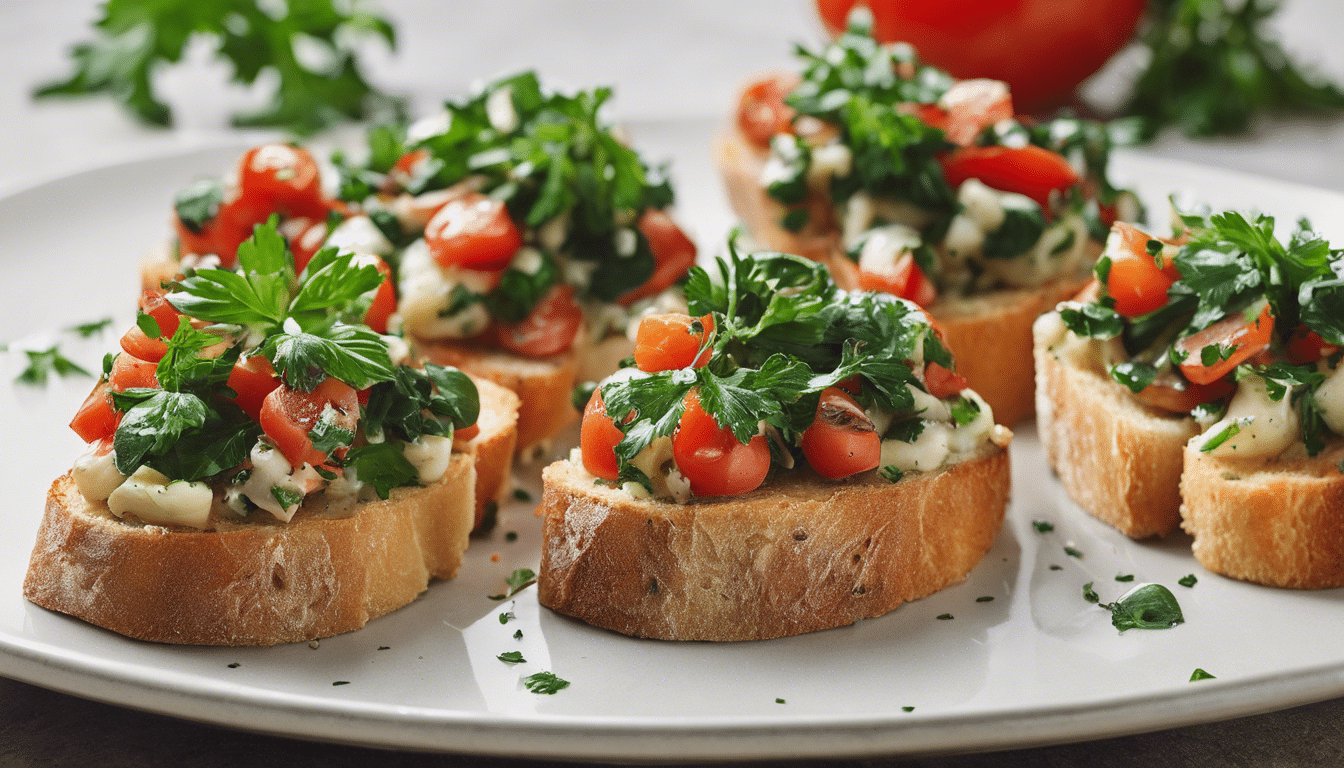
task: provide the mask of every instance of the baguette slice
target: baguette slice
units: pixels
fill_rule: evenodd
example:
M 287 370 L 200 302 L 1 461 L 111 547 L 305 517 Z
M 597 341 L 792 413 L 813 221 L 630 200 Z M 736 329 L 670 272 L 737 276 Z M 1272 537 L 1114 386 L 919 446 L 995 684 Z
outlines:
M 1055 313 L 1041 317 L 1036 326 L 1036 407 L 1038 431 L 1050 463 L 1070 497 L 1086 512 L 1135 539 L 1170 533 L 1180 521 L 1182 457 L 1186 442 L 1201 431 L 1193 419 L 1172 415 L 1144 406 L 1101 369 L 1095 341 L 1077 338 L 1065 330 Z
M 487 379 L 472 377 L 477 387 L 481 406 L 477 424 L 481 430 L 471 440 L 459 445 L 474 457 L 476 473 L 475 490 L 475 514 L 473 530 L 481 528 L 491 504 L 498 505 L 510 491 L 512 458 L 518 441 L 519 398 L 514 392 Z
M 322 511 L 320 499 L 312 498 L 291 522 L 225 522 L 215 531 L 169 528 L 119 521 L 103 503 L 91 503 L 80 494 L 68 473 L 53 483 L 24 584 L 24 597 L 42 607 L 65 613 L 133 638 L 158 642 L 207 645 L 269 645 L 327 637 L 361 628 L 366 622 L 408 604 L 425 590 L 431 578 L 450 578 L 457 574 L 473 521 L 475 472 L 471 456 L 459 453 L 439 481 L 425 488 L 394 488 L 389 499 L 359 504 L 347 511 Z
M 991 405 L 997 422 L 1010 427 L 1034 413 L 1034 371 L 1031 328 L 1034 320 L 1059 302 L 1073 296 L 1089 279 L 1091 274 L 1067 275 L 1036 288 L 1002 289 L 971 297 L 941 297 L 927 308 L 942 329 L 944 343 L 957 361 L 957 371 Z M 719 142 L 719 161 L 732 206 L 759 244 L 768 249 L 801 255 L 825 263 L 839 286 L 848 290 L 858 289 L 858 268 L 842 253 L 839 229 L 826 196 L 815 196 L 809 207 L 809 224 L 797 234 L 785 230 L 779 223 L 786 209 L 767 194 L 758 181 L 766 155 L 733 130 Z
M 624 634 L 662 639 L 728 641 L 776 638 L 851 624 L 861 619 L 878 616 L 963 579 L 989 549 L 999 529 L 1009 495 L 1009 463 L 1007 451 L 990 444 L 980 456 L 938 471 L 909 476 L 894 485 L 869 473 L 867 479 L 834 484 L 802 469 L 785 473 L 760 490 L 739 496 L 696 500 L 684 505 L 652 500 L 636 500 L 620 490 L 596 485 L 584 469 L 564 460 L 544 469 L 545 493 L 537 514 L 543 518 L 543 550 L 538 581 L 539 602 L 551 609 Z
M 1211 571 L 1234 578 L 1272 586 L 1305 589 L 1344 587 L 1344 476 L 1337 467 L 1344 458 L 1344 442 L 1335 441 L 1316 457 L 1274 460 L 1217 458 L 1200 452 L 1194 445 L 1185 447 L 1185 470 L 1181 480 L 1183 530 L 1194 536 L 1193 552 L 1200 564 Z
M 515 393 L 519 399 L 516 446 L 521 453 L 531 451 L 576 420 L 578 415 L 571 402 L 571 394 L 577 378 L 580 365 L 580 352 L 577 347 L 549 357 L 529 358 L 501 350 L 443 340 L 430 340 L 415 338 L 414 345 L 420 356 L 435 364 L 457 367 L 475 378 L 489 380 Z

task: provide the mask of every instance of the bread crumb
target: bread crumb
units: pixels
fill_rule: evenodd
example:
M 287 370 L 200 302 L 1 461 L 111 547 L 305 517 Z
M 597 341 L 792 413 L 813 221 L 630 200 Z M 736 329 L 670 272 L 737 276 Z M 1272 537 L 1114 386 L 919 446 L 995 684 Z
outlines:
M 490 557 L 490 562 L 499 562 L 501 559 L 501 553 L 493 553 Z
M 309 648 L 315 650 L 320 647 L 320 641 L 317 639 L 313 639 L 315 640 L 310 641 L 308 645 Z

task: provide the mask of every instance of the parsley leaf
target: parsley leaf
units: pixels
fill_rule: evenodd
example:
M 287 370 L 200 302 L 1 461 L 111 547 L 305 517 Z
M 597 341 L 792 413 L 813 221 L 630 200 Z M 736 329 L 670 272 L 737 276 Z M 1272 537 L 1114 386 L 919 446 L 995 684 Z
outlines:
M 506 583 L 509 588 L 505 593 L 489 596 L 490 600 L 501 600 L 508 599 L 536 581 L 536 573 L 530 569 L 524 568 L 513 571 L 506 579 Z
M 288 386 L 309 393 L 327 377 L 334 377 L 356 389 L 365 389 L 380 381 L 392 378 L 393 370 L 387 345 L 378 334 L 367 327 L 335 322 L 304 331 L 292 319 L 285 322 L 285 331 L 268 337 L 261 349 Z
M 153 87 L 153 75 L 165 64 L 181 62 L 190 40 L 203 37 L 212 41 L 215 55 L 231 64 L 233 81 L 251 86 L 263 72 L 276 77 L 270 105 L 253 114 L 233 117 L 236 125 L 283 127 L 298 133 L 312 133 L 340 121 L 362 119 L 378 108 L 396 104 L 372 88 L 360 73 L 351 43 L 358 37 L 376 36 L 395 46 L 395 30 L 386 19 L 332 0 L 313 0 L 276 6 L 256 0 L 203 0 L 145 5 L 135 0 L 108 0 L 94 25 L 99 37 L 72 47 L 71 54 L 77 69 L 68 79 L 37 88 L 34 97 L 109 94 L 144 123 L 167 126 L 173 121 L 170 108 L 160 100 Z M 310 68 L 296 48 L 314 49 L 324 61 L 318 68 Z
M 510 651 L 496 655 L 498 660 L 507 664 L 515 664 L 526 663 L 526 660 L 520 651 Z
M 28 365 L 15 380 L 21 383 L 33 385 L 44 385 L 52 372 L 62 377 L 77 375 L 89 377 L 93 375 L 60 353 L 58 345 L 44 350 L 24 350 L 28 360 Z
M 380 499 L 387 499 L 393 488 L 404 486 L 418 486 L 419 471 L 407 460 L 399 446 L 388 442 L 363 445 L 352 448 L 347 454 L 345 460 L 347 466 L 353 467 L 359 480 L 372 486 Z
M 549 671 L 543 671 L 523 678 L 522 682 L 529 691 L 536 694 L 552 695 L 569 686 L 570 682 L 559 677 Z
M 1131 629 L 1167 629 L 1184 622 L 1184 618 L 1178 603 L 1170 590 L 1159 584 L 1146 584 L 1133 589 L 1114 603 L 1100 605 L 1112 612 L 1112 624 L 1121 632 Z
M 110 326 L 113 321 L 112 317 L 107 317 L 100 320 L 83 323 L 67 328 L 66 330 L 75 334 L 82 338 L 89 338 L 101 333 Z

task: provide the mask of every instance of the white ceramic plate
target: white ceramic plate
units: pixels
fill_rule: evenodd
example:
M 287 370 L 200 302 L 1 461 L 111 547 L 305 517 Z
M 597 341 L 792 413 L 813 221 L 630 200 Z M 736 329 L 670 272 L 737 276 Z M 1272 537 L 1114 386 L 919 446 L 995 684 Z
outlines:
M 1271 710 L 1344 694 L 1342 592 L 1290 592 L 1232 582 L 1204 572 L 1190 557 L 1187 537 L 1138 545 L 1075 512 L 1049 474 L 1030 426 L 1013 444 L 1014 501 L 994 548 L 964 583 L 875 620 L 812 635 L 755 643 L 713 644 L 640 641 L 601 631 L 537 608 L 532 588 L 503 604 L 489 600 L 512 570 L 538 562 L 538 526 L 525 502 L 507 506 L 493 535 L 473 541 L 462 577 L 432 586 L 416 603 L 351 634 L 308 645 L 258 649 L 172 647 L 135 642 L 24 602 L 20 587 L 47 487 L 82 447 L 65 425 L 91 384 L 69 379 L 36 389 L 11 384 L 27 357 L 16 349 L 60 340 L 67 354 L 93 369 L 131 319 L 138 256 L 165 234 L 172 192 L 196 176 L 220 172 L 238 153 L 227 150 L 114 166 L 45 184 L 0 201 L 0 274 L 6 287 L 0 321 L 11 350 L 0 355 L 0 487 L 6 489 L 7 535 L 0 537 L 0 674 L 86 697 L 227 726 L 327 740 L 423 749 L 569 758 L 690 759 L 942 752 L 1040 744 L 1138 732 Z M 1158 210 L 1167 190 L 1185 189 L 1216 205 L 1259 206 L 1287 217 L 1309 214 L 1339 239 L 1344 196 L 1216 170 L 1126 156 L 1117 165 Z M 676 161 L 684 217 L 703 235 L 720 233 L 728 223 L 722 193 L 706 158 L 712 125 L 667 123 L 635 126 L 636 141 Z M 1089 581 L 1106 601 L 1129 587 L 1113 580 L 1119 573 L 1171 586 L 1187 619 L 1175 630 L 1115 632 L 1105 611 L 1082 600 L 1082 586 Z M 549 669 L 573 684 L 553 697 L 528 693 L 518 678 Z M 63 326 L 114 315 L 116 330 L 84 343 L 58 332 Z M 494 657 L 521 649 L 528 663 L 512 668 Z M 521 472 L 522 484 L 536 494 L 536 470 Z M 1218 679 L 1188 683 L 1197 666 Z M 1032 520 L 1050 520 L 1054 532 L 1036 533 Z M 1190 572 L 1200 579 L 1194 588 L 1176 586 Z

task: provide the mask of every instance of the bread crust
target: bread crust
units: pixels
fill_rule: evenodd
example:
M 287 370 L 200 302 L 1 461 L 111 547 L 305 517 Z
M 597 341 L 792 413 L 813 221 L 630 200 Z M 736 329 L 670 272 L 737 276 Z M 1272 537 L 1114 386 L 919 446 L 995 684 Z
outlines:
M 537 590 L 541 604 L 589 623 L 629 635 L 662 639 L 727 641 L 767 639 L 847 625 L 864 618 L 879 616 L 963 579 L 990 548 L 1000 526 L 1009 496 L 1009 461 L 1007 451 L 989 445 L 983 455 L 935 472 L 908 476 L 894 485 L 871 474 L 841 483 L 822 480 L 806 468 L 785 473 L 760 490 L 740 496 L 695 500 L 683 505 L 653 500 L 638 501 L 619 490 L 595 485 L 590 475 L 565 460 L 544 469 L 545 493 L 537 514 L 543 518 L 543 549 Z
M 970 297 L 941 297 L 927 308 L 942 329 L 943 340 L 957 362 L 957 370 L 992 407 L 996 422 L 1010 427 L 1033 414 L 1035 407 L 1031 323 L 1059 302 L 1075 295 L 1091 275 L 1067 275 L 1037 288 L 1001 289 Z M 858 289 L 858 271 L 841 251 L 840 233 L 828 197 L 815 193 L 809 205 L 809 225 L 797 234 L 786 231 L 779 222 L 787 209 L 763 191 L 758 180 L 767 154 L 744 139 L 739 131 L 731 130 L 719 142 L 719 161 L 732 206 L 760 244 L 766 248 L 801 255 L 826 264 L 839 286 L 848 290 Z
M 1050 463 L 1070 497 L 1086 512 L 1135 539 L 1166 535 L 1180 522 L 1182 455 L 1186 442 L 1201 431 L 1193 418 L 1177 416 L 1144 406 L 1100 368 L 1094 342 L 1065 334 L 1057 344 L 1046 338 L 1036 340 L 1036 390 L 1038 431 Z
M 1344 458 L 1344 442 L 1336 438 L 1318 457 L 1271 460 L 1220 458 L 1201 453 L 1193 444 L 1185 448 L 1181 516 L 1182 528 L 1194 537 L 1193 551 L 1196 558 L 1206 569 L 1229 577 L 1277 587 L 1316 589 L 1344 586 L 1344 476 L 1337 467 Z
M 475 457 L 475 512 L 473 530 L 481 528 L 491 504 L 499 504 L 511 489 L 511 467 L 518 440 L 518 419 L 520 400 L 514 392 L 489 380 L 476 377 L 472 379 L 477 387 L 481 406 L 478 419 L 479 433 L 464 445 L 465 450 Z
M 389 498 L 357 505 L 351 513 L 326 513 L 312 500 L 286 525 L 257 514 L 255 522 L 223 524 L 211 531 L 143 525 L 117 520 L 103 503 L 90 503 L 79 492 L 69 474 L 54 481 L 24 584 L 24 597 L 39 606 L 71 615 L 130 637 L 157 642 L 208 645 L 270 645 L 325 637 L 359 629 L 369 620 L 408 604 L 426 589 L 431 578 L 452 578 L 459 570 L 473 520 L 475 471 L 471 456 L 458 453 L 439 482 L 424 488 L 396 488 Z
M 579 351 L 574 348 L 552 356 L 537 358 L 526 357 L 501 350 L 445 340 L 429 340 L 416 337 L 412 341 L 420 357 L 436 364 L 454 366 L 477 378 L 492 381 L 516 393 L 520 401 L 517 423 L 517 447 L 520 452 L 526 452 L 552 437 L 579 417 L 571 402 L 571 394 L 576 381 L 580 358 Z

